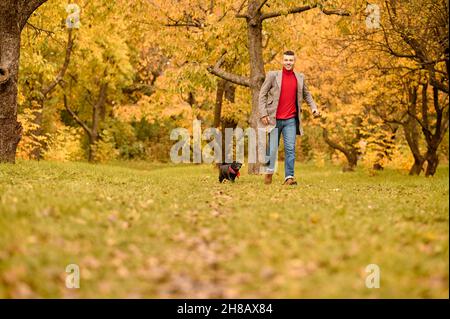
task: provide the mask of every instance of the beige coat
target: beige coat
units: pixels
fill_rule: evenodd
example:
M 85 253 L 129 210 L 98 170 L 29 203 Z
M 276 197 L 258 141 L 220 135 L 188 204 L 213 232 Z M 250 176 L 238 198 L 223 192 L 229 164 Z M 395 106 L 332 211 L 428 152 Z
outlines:
M 261 121 L 261 118 L 268 115 L 271 127 L 276 125 L 276 113 L 280 97 L 282 80 L 282 70 L 277 71 L 269 71 L 261 88 L 259 96 L 259 112 L 258 127 L 266 127 Z M 303 135 L 303 131 L 301 123 L 301 105 L 304 98 L 312 111 L 317 110 L 317 107 L 311 95 L 305 82 L 304 74 L 294 71 L 294 73 L 297 79 L 297 101 L 296 105 L 297 113 L 296 117 L 297 131 L 297 135 Z

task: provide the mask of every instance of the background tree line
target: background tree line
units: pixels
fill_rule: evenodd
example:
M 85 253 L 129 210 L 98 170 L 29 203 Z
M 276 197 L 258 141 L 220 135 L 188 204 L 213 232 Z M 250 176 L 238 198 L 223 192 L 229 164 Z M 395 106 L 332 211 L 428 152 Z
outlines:
M 0 5 L 0 148 L 0 161 L 14 162 L 15 158 L 102 161 L 118 158 L 168 160 L 170 147 L 169 133 L 172 128 L 181 126 L 191 129 L 192 119 L 201 119 L 204 125 L 222 128 L 256 126 L 256 100 L 266 71 L 280 68 L 282 51 L 290 49 L 297 53 L 297 69 L 305 74 L 314 97 L 324 112 L 320 120 L 312 119 L 307 109 L 302 114 L 306 133 L 299 142 L 298 158 L 303 161 L 311 160 L 319 164 L 329 161 L 341 165 L 350 172 L 360 163 L 375 170 L 388 166 L 405 169 L 411 174 L 433 175 L 440 161 L 448 161 L 448 0 L 374 1 L 375 7 L 358 0 L 309 1 L 253 0 L 207 0 L 65 1 L 61 0 L 21 1 L 5 0 Z M 76 3 L 80 9 L 80 28 L 68 29 L 66 5 Z M 249 172 L 256 173 L 259 167 L 249 166 Z

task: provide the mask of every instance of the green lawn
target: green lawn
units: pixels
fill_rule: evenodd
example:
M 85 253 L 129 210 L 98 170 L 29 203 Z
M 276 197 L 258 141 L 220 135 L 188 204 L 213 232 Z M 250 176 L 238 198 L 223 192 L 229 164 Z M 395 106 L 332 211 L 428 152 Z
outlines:
M 386 170 L 370 177 L 362 168 L 353 173 L 342 173 L 339 167 L 298 164 L 296 170 L 299 186 L 282 186 L 282 175 L 276 175 L 271 186 L 263 185 L 263 176 L 250 176 L 243 170 L 241 177 L 236 183 L 218 184 L 216 171 L 210 165 L 186 165 L 139 163 L 118 163 L 107 165 L 92 165 L 84 163 L 20 162 L 14 165 L 0 164 L 0 298 L 44 297 L 89 298 L 93 297 L 148 298 L 176 297 L 183 298 L 313 298 L 408 298 L 449 297 L 449 235 L 448 166 L 440 168 L 434 178 L 411 177 L 402 172 Z M 65 287 L 66 266 L 73 263 L 79 265 L 81 272 L 81 289 L 69 289 Z M 381 271 L 381 288 L 368 290 L 365 285 L 367 264 L 377 264 Z

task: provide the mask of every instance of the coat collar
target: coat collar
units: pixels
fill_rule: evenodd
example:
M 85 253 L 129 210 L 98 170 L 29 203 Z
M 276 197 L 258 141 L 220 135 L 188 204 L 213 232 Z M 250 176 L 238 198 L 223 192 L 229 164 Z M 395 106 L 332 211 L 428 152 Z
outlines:
M 281 89 L 282 79 L 282 70 L 278 70 L 276 74 L 276 81 L 279 88 Z M 295 77 L 296 75 L 297 83 L 300 83 L 301 81 L 301 76 L 299 72 L 295 71 L 294 70 Z

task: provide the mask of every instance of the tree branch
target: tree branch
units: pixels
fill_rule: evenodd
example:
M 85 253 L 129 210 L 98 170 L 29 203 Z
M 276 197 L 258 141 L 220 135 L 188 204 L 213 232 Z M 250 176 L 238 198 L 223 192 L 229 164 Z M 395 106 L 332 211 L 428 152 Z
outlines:
M 418 115 L 414 114 L 409 110 L 407 111 L 408 115 L 409 115 L 418 122 L 421 127 L 423 132 L 427 139 L 431 137 L 432 133 L 429 130 L 424 124 L 417 116 Z
M 26 22 L 26 26 L 32 28 L 39 36 L 42 33 L 44 33 L 50 36 L 54 35 L 54 32 L 52 31 L 43 29 L 36 26 L 28 22 Z
M 430 78 L 430 82 L 432 86 L 437 88 L 440 91 L 448 94 L 449 92 L 448 85 L 442 84 L 444 83 L 438 82 L 432 75 Z
M 247 0 L 243 0 L 241 4 L 236 12 L 236 13 L 235 17 L 238 18 L 250 18 L 248 14 L 242 14 L 240 13 L 242 10 Z
M 204 27 L 201 24 L 185 22 L 174 22 L 176 23 L 168 24 L 170 23 L 163 25 L 166 27 L 184 27 L 189 28 L 189 27 L 202 29 Z
M 299 13 L 313 9 L 314 7 L 308 5 L 306 6 L 298 7 L 290 9 L 286 12 L 279 11 L 262 14 L 261 19 L 262 20 L 263 20 L 289 14 Z
M 90 137 L 92 136 L 92 132 L 90 129 L 78 116 L 68 105 L 66 93 L 63 97 L 64 103 L 64 105 L 66 109 L 72 117 L 86 132 Z
M 326 9 L 324 8 L 320 10 L 327 15 L 334 15 L 345 16 L 349 16 L 351 15 L 349 11 L 342 9 Z
M 42 91 L 43 96 L 46 97 L 58 84 L 62 82 L 69 65 L 74 42 L 74 39 L 72 35 L 72 29 L 69 29 L 68 34 L 68 40 L 67 44 L 65 57 L 63 65 L 61 69 L 57 75 L 54 81 L 45 88 Z
M 224 70 L 220 68 L 224 61 L 224 58 L 225 54 L 222 55 L 222 56 L 217 62 L 214 66 L 209 66 L 207 69 L 210 73 L 235 84 L 247 87 L 251 87 L 250 79 L 246 77 L 233 74 Z
M 340 151 L 348 157 L 350 152 L 344 147 L 337 143 L 333 141 L 329 138 L 329 134 L 326 128 L 323 128 L 323 137 L 326 143 L 334 149 L 336 149 Z
M 268 1 L 269 0 L 262 0 L 262 1 L 259 6 L 258 5 L 257 11 L 260 11 Z
M 382 114 L 375 105 L 373 108 L 373 109 L 376 115 L 382 119 L 383 121 L 383 122 L 392 124 L 405 125 L 405 123 L 403 120 L 403 119 L 408 113 L 406 112 L 402 115 L 400 120 L 396 118 L 389 118 L 386 114 Z
M 388 50 L 388 52 L 396 57 L 405 58 L 417 59 L 417 56 L 415 55 L 399 53 L 394 51 L 391 46 L 388 38 L 387 32 L 383 24 L 380 23 L 381 29 L 382 27 L 383 34 L 385 41 L 386 46 Z
M 423 85 L 422 83 L 422 120 L 423 126 L 424 126 L 429 130 L 428 111 L 427 91 L 428 87 L 428 83 L 424 83 Z
M 262 14 L 261 19 L 262 20 L 281 16 L 291 14 L 299 13 L 303 12 L 319 7 L 318 4 L 316 4 L 311 6 L 309 5 L 298 7 L 293 8 L 288 10 L 287 12 L 279 11 L 278 11 Z M 331 15 L 350 16 L 350 12 L 347 11 L 342 9 L 330 9 L 320 8 L 320 9 L 323 13 L 327 15 Z

